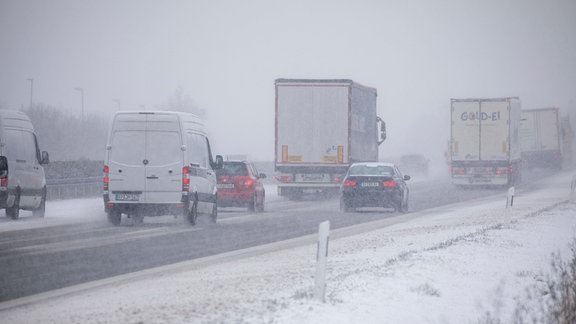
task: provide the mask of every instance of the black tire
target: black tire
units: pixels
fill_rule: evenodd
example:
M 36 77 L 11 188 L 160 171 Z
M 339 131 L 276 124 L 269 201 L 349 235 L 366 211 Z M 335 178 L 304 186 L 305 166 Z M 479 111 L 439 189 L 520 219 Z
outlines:
M 264 212 L 265 206 L 265 193 L 263 193 L 262 196 L 262 202 L 255 207 L 256 212 L 260 212 L 260 213 Z
M 340 210 L 343 212 L 347 213 L 355 211 L 355 208 L 350 206 L 351 205 L 347 204 L 344 198 L 341 198 L 340 201 Z
M 212 212 L 210 215 L 210 223 L 215 224 L 217 223 L 218 212 L 217 203 L 214 203 L 213 207 Z
M 405 203 L 402 204 L 401 212 L 404 213 L 408 212 L 409 208 L 409 196 L 408 193 L 405 199 Z
M 186 216 L 189 223 L 193 226 L 197 224 L 198 216 L 198 208 L 197 201 L 194 201 L 188 211 Z
M 257 207 L 257 195 L 255 192 L 252 198 L 252 201 L 249 202 L 248 207 L 248 211 L 253 212 L 255 212 Z
M 45 213 L 46 197 L 47 196 L 46 192 L 46 188 L 44 188 L 42 194 L 40 206 L 37 209 L 33 210 L 33 217 L 42 218 L 44 218 L 45 217 Z
M 19 207 L 20 197 L 20 191 L 18 187 L 16 194 L 14 202 L 12 206 L 13 207 L 7 207 L 6 210 L 6 215 L 10 218 L 14 220 L 17 220 L 19 217 L 19 213 L 20 205 Z
M 122 216 L 121 212 L 117 210 L 113 209 L 112 209 L 108 211 L 107 215 L 108 221 L 112 224 L 116 226 L 120 225 Z

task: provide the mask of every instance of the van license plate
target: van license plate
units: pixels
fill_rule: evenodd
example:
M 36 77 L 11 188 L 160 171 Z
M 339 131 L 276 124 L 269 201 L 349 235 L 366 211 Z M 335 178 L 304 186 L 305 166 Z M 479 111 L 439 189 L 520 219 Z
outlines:
M 232 183 L 227 183 L 223 184 L 217 184 L 217 188 L 223 189 L 227 189 L 234 188 L 234 184 Z
M 140 194 L 116 194 L 116 200 L 119 201 L 139 201 Z

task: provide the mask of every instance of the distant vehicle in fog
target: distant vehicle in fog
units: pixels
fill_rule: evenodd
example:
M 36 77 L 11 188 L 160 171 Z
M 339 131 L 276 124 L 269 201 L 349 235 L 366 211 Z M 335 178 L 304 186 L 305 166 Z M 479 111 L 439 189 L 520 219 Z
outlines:
M 450 162 L 452 182 L 456 185 L 473 187 L 484 186 L 503 186 L 516 184 L 520 182 L 522 164 L 521 159 L 520 140 L 518 134 L 520 126 L 520 115 L 521 105 L 518 97 L 508 97 L 504 98 L 474 99 L 451 99 L 451 162 Z
M 396 165 L 390 163 L 371 162 L 367 163 L 356 163 L 351 165 L 342 183 L 340 191 L 340 209 L 345 212 L 351 212 L 361 207 L 373 207 L 392 208 L 396 211 L 403 212 L 407 212 L 409 207 L 409 189 L 406 183 L 410 178 L 410 176 L 402 174 Z
M 400 159 L 399 166 L 403 171 L 409 174 L 413 175 L 417 174 L 427 176 L 429 172 L 429 159 L 424 156 L 425 155 L 419 154 L 409 154 L 403 155 Z
M 378 146 L 385 140 L 385 124 L 377 115 L 376 103 L 377 93 L 376 89 L 361 85 L 351 80 L 341 79 L 320 80 L 278 79 L 275 84 L 276 92 L 275 170 L 279 173 L 278 195 L 296 199 L 307 193 L 337 193 L 343 176 L 351 163 L 362 161 L 378 161 Z
M 563 162 L 563 137 L 564 135 L 562 131 L 560 113 L 558 108 L 544 108 L 538 109 L 521 110 L 521 123 L 520 132 L 522 161 L 527 168 L 546 168 L 561 169 Z
M 48 152 L 40 152 L 34 128 L 28 116 L 24 112 L 0 109 L 0 137 L 1 141 L 0 150 L 0 208 L 5 208 L 7 218 L 18 219 L 20 210 L 32 210 L 34 217 L 44 217 L 47 192 L 45 174 L 42 165 L 49 162 Z
M 194 115 L 186 113 L 161 111 L 163 112 L 117 112 L 113 118 L 106 149 L 104 172 L 104 202 L 109 221 L 115 225 L 120 225 L 123 213 L 137 222 L 141 222 L 144 216 L 183 215 L 194 225 L 199 214 L 208 214 L 212 223 L 217 221 L 217 207 L 216 200 L 217 194 L 215 169 L 222 168 L 222 157 L 218 156 L 213 160 L 209 142 L 200 119 Z
M 216 170 L 218 193 L 218 207 L 247 207 L 249 211 L 263 212 L 265 203 L 265 189 L 260 179 L 266 178 L 266 174 L 258 172 L 253 163 L 246 161 L 224 161 L 222 169 Z

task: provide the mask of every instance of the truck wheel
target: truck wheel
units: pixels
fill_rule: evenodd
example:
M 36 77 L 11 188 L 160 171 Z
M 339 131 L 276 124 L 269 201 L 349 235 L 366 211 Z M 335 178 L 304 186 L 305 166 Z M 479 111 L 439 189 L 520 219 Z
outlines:
M 196 225 L 198 216 L 197 206 L 197 202 L 195 201 L 194 201 L 187 214 L 187 219 L 192 226 Z
M 112 209 L 108 211 L 107 215 L 108 221 L 112 224 L 116 226 L 120 225 L 121 221 L 121 212 L 117 210 L 113 209 Z
M 14 202 L 12 207 L 7 207 L 6 210 L 6 215 L 10 218 L 14 220 L 18 219 L 19 217 L 19 207 L 20 195 L 20 191 L 18 187 L 16 194 Z
M 42 218 L 45 216 L 45 212 L 46 196 L 46 188 L 44 188 L 42 194 L 40 206 L 37 209 L 33 210 L 33 216 L 38 218 Z

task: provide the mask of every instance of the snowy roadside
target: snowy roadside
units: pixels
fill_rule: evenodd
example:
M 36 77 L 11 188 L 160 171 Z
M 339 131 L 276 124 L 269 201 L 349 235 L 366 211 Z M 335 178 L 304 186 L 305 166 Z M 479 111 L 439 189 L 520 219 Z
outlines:
M 505 197 L 483 199 L 400 216 L 394 218 L 408 221 L 395 224 L 389 219 L 332 232 L 328 262 L 326 303 L 313 300 L 316 244 L 307 244 L 248 257 L 203 264 L 191 262 L 181 264 L 179 272 L 159 269 L 152 275 L 142 275 L 123 281 L 114 280 L 98 288 L 61 293 L 19 307 L 5 309 L 0 303 L 0 314 L 5 323 L 66 323 L 137 322 L 202 323 L 247 322 L 308 323 L 329 322 L 342 323 L 357 322 L 380 323 L 451 323 L 476 322 L 485 316 L 511 323 L 517 303 L 522 303 L 527 287 L 540 284 L 550 266 L 551 254 L 559 251 L 563 257 L 570 256 L 569 243 L 573 240 L 576 223 L 576 204 L 567 202 L 571 176 L 563 172 L 538 184 L 539 190 L 525 195 L 519 189 L 512 208 L 505 209 Z M 373 230 L 355 235 L 368 227 Z

